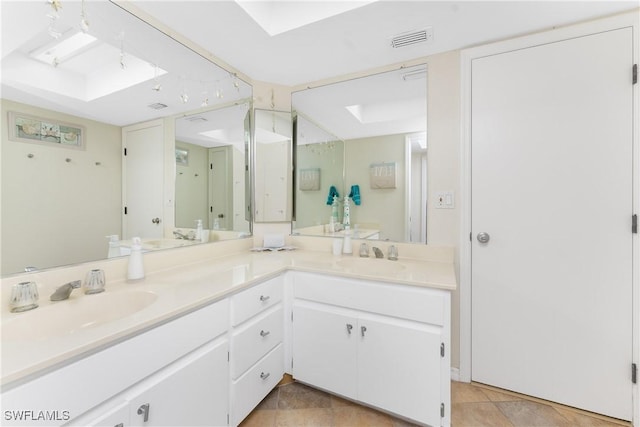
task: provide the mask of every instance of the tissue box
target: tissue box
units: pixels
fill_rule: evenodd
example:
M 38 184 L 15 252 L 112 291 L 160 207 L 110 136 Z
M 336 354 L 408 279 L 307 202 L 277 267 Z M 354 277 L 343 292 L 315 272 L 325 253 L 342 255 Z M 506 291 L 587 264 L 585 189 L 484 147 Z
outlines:
M 263 247 L 268 248 L 279 248 L 285 246 L 285 239 L 284 235 L 280 234 L 265 234 L 263 237 Z

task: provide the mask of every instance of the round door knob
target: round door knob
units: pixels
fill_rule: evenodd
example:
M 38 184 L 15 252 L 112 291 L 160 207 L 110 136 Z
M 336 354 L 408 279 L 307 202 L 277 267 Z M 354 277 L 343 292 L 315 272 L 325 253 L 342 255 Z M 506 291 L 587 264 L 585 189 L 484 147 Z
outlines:
M 154 224 L 159 224 L 161 222 L 160 218 L 155 218 L 150 221 Z
M 479 242 L 484 244 L 489 242 L 490 238 L 490 236 L 488 233 L 484 232 L 480 232 L 477 236 L 477 239 Z

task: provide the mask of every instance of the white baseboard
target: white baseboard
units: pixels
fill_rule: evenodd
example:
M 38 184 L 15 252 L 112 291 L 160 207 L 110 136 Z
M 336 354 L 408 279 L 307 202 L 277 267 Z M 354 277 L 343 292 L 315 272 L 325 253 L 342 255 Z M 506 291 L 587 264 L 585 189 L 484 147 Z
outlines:
M 459 368 L 451 367 L 451 380 L 456 381 L 460 381 L 460 373 Z

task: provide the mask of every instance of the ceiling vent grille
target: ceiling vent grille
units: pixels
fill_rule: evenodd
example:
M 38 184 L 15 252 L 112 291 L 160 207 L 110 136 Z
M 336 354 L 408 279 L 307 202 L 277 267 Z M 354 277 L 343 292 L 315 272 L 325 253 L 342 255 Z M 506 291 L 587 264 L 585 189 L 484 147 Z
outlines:
M 431 26 L 427 28 L 422 30 L 406 33 L 393 37 L 391 41 L 391 46 L 394 48 L 399 48 L 430 41 L 433 39 L 433 31 Z
M 207 119 L 201 116 L 186 116 L 185 119 L 186 120 L 190 122 L 204 122 L 208 121 Z
M 161 103 L 155 103 L 148 105 L 149 108 L 157 110 L 163 109 L 169 107 L 165 104 Z

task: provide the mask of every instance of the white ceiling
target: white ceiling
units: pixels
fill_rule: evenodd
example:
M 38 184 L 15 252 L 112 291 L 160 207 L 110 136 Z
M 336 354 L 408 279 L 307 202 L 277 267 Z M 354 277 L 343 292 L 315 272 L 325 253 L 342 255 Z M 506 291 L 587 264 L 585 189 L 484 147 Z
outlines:
M 133 4 L 255 80 L 293 86 L 409 60 L 437 53 L 471 46 L 556 27 L 637 8 L 640 4 L 639 0 L 623 1 L 424 1 L 380 0 L 337 15 L 271 36 L 239 4 L 232 0 L 194 1 L 173 1 L 133 0 Z M 390 48 L 390 38 L 402 33 L 429 27 L 433 28 L 433 42 L 397 49 Z M 301 4 L 317 7 L 332 1 L 277 1 L 272 10 L 283 15 L 290 9 L 285 20 L 295 20 L 294 13 L 302 13 Z M 346 0 L 338 0 L 342 3 L 363 3 Z M 269 0 L 255 3 L 275 3 Z
M 373 69 L 434 54 L 542 30 L 637 8 L 640 1 L 424 1 L 378 0 L 296 1 L 242 0 L 242 6 L 233 0 L 123 0 L 118 2 L 132 4 L 170 28 L 196 43 L 251 79 L 295 87 L 325 79 Z M 86 102 L 64 94 L 54 93 L 48 85 L 72 63 L 65 63 L 56 68 L 45 64 L 38 65 L 46 75 L 33 76 L 31 85 L 19 80 L 25 72 L 13 66 L 27 60 L 34 41 L 49 37 L 46 30 L 51 21 L 45 16 L 50 9 L 46 1 L 18 1 L 0 0 L 2 19 L 2 97 L 120 126 L 200 109 L 205 97 L 212 106 L 251 96 L 251 88 L 242 82 L 236 91 L 231 75 L 203 58 L 188 51 L 176 42 L 105 1 L 89 0 L 85 3 L 91 33 L 110 45 L 115 56 L 101 55 L 83 63 L 86 69 L 103 67 L 105 59 L 117 68 L 122 32 L 127 56 L 136 56 L 169 72 L 160 79 L 163 91 L 152 91 L 153 81 L 146 81 L 131 88 Z M 403 90 L 374 78 L 373 89 L 336 86 L 315 92 L 319 97 L 297 100 L 310 105 L 302 110 L 343 139 L 366 136 L 372 134 L 404 132 L 409 126 L 402 129 L 373 130 L 379 123 L 365 126 L 342 107 L 357 104 L 366 109 L 380 108 L 382 103 L 393 108 L 393 94 Z M 433 31 L 433 41 L 399 49 L 390 48 L 392 36 L 430 26 Z M 61 29 L 79 24 L 80 0 L 62 0 L 63 7 L 56 25 Z M 157 112 L 147 107 L 154 102 L 166 103 L 168 108 Z M 215 86 L 226 85 L 224 98 L 217 98 Z M 188 103 L 182 103 L 177 95 L 186 89 L 189 95 Z M 332 103 L 341 103 L 341 108 L 331 111 L 327 106 Z M 268 17 L 264 29 L 257 23 Z M 369 96 L 370 100 L 358 99 L 361 93 Z M 341 128 L 332 127 L 340 121 Z

